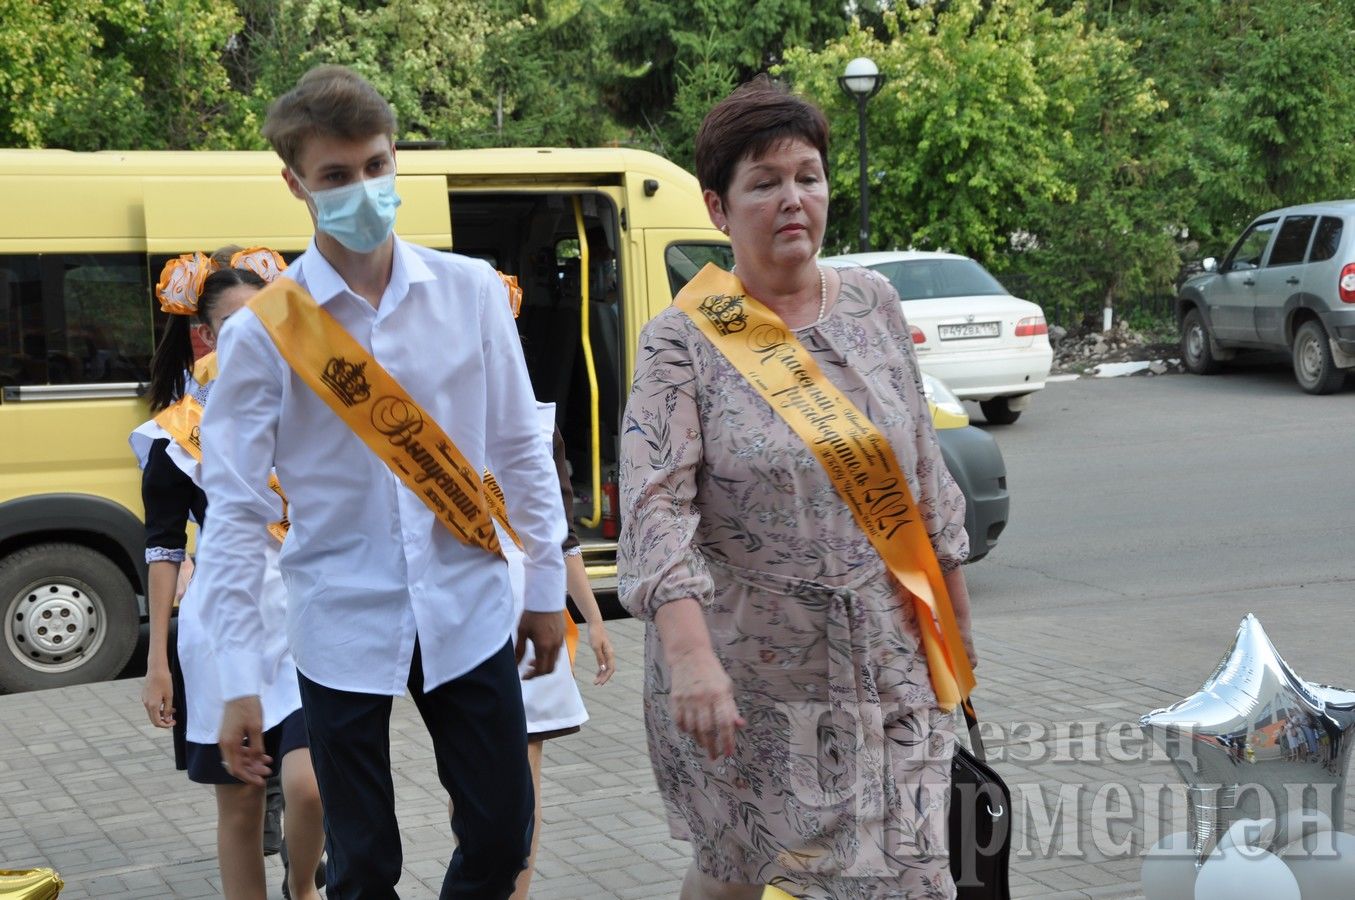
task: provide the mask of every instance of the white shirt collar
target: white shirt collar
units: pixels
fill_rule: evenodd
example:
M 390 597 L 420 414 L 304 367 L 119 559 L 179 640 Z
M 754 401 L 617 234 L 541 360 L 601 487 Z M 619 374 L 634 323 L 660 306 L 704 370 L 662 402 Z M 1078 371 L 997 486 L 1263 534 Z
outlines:
M 343 293 L 354 294 L 343 278 L 319 250 L 313 237 L 306 252 L 297 262 L 305 287 L 318 304 L 323 305 Z M 396 235 L 394 239 L 394 248 L 391 278 L 383 297 L 398 299 L 404 296 L 412 284 L 434 281 L 436 277 L 411 246 Z

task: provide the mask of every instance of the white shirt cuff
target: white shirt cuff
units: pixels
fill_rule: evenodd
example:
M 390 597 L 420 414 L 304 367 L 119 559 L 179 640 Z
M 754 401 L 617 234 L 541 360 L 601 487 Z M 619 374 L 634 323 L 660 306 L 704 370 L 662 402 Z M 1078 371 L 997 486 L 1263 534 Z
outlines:
M 530 568 L 524 567 L 524 610 L 531 612 L 559 612 L 565 610 L 565 586 L 563 577 L 563 566 L 561 565 L 558 572 L 532 572 Z
M 227 650 L 217 649 L 217 661 L 222 700 L 226 702 L 243 697 L 260 695 L 263 669 L 262 657 L 260 653 L 243 649 Z

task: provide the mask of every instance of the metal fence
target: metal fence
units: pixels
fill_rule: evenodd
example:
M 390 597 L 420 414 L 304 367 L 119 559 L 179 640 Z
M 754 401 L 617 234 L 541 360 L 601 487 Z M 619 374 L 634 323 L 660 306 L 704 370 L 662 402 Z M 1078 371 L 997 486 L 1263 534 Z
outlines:
M 1006 288 L 1014 295 L 1038 304 L 1044 310 L 1046 321 L 1051 325 L 1073 330 L 1084 325 L 1098 329 L 1102 328 L 1104 303 L 1103 298 L 1058 296 L 1057 291 L 1041 286 L 1035 278 L 1019 273 L 1004 273 L 1000 279 Z M 1165 327 L 1173 325 L 1175 296 L 1170 293 L 1159 292 L 1116 298 L 1113 315 L 1115 323 L 1128 323 L 1136 328 Z

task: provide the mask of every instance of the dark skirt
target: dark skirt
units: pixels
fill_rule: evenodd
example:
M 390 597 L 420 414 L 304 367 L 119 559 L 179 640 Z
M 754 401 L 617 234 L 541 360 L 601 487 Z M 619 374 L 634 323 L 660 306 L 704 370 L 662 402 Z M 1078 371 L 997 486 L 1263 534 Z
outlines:
M 309 747 L 305 718 L 302 709 L 297 709 L 278 724 L 264 732 L 264 752 L 273 759 L 270 777 L 280 773 L 282 760 L 290 751 Z M 187 762 L 186 767 L 190 781 L 202 784 L 238 784 L 243 783 L 225 771 L 219 746 L 185 741 Z

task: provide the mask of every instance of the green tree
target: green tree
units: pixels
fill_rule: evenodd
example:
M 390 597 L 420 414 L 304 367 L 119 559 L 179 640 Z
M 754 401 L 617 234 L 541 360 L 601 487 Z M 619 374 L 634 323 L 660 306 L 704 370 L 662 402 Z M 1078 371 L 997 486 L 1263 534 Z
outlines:
M 50 137 L 54 129 L 64 126 L 83 137 L 81 148 L 102 129 L 131 144 L 139 135 L 139 86 L 127 67 L 104 58 L 104 32 L 133 28 L 139 19 L 140 4 L 132 0 L 116 3 L 102 3 L 97 0 L 56 0 L 43 4 L 30 0 L 0 0 L 0 111 L 0 144 L 7 146 L 64 146 Z M 102 122 L 89 119 L 89 110 L 96 102 L 103 112 Z M 83 113 L 82 122 L 67 122 L 68 118 Z
M 1025 274 L 1045 288 L 1031 298 L 1048 305 L 1118 297 L 1126 290 L 1169 280 L 1176 270 L 1172 209 L 1152 189 L 1162 170 L 1158 121 L 1164 107 L 1151 82 L 1131 66 L 1129 45 L 1089 24 L 1079 4 L 1057 14 L 1040 0 L 956 0 L 946 6 L 882 12 L 879 30 L 857 27 L 819 52 L 792 50 L 779 71 L 826 109 L 832 124 L 831 183 L 835 207 L 827 242 L 829 249 L 853 249 L 859 198 L 855 103 L 842 94 L 836 80 L 849 60 L 860 55 L 874 59 L 887 81 L 868 107 L 872 247 L 947 249 L 977 257 L 1000 272 Z
M 251 94 L 257 114 L 315 64 L 347 64 L 369 79 L 395 106 L 401 138 L 441 140 L 449 147 L 596 144 L 620 139 L 621 132 L 601 107 L 603 85 L 615 68 L 607 54 L 603 36 L 608 32 L 612 0 L 497 0 L 493 2 L 410 0 L 370 3 L 334 0 L 240 0 L 245 22 L 238 83 Z
M 942 13 L 930 8 L 884 14 L 887 42 L 858 27 L 817 53 L 803 48 L 792 49 L 778 71 L 828 112 L 832 123 L 831 183 L 837 207 L 829 247 L 849 249 L 858 195 L 855 103 L 842 94 L 836 81 L 850 58 L 872 57 L 887 80 L 867 107 L 873 247 L 944 247 L 986 258 L 1003 250 L 1025 223 L 1024 208 L 1032 199 L 1072 198 L 1073 187 L 1059 169 L 1059 144 L 1072 139 L 1058 123 L 1068 110 L 1044 78 L 1045 55 L 1078 34 L 1080 22 L 1072 16 L 1057 17 L 1042 9 L 1038 0 L 994 0 L 986 12 L 979 0 L 961 0 Z
M 628 73 L 612 58 L 606 41 L 616 26 L 617 0 L 506 0 L 500 10 L 500 20 L 521 22 L 521 27 L 501 29 L 491 42 L 486 57 L 488 88 L 494 92 L 496 130 L 489 144 L 521 146 L 593 146 L 619 142 L 627 135 L 610 111 L 615 98 L 611 86 Z
M 156 2 L 68 0 L 46 3 L 0 0 L 4 29 L 0 31 L 0 89 L 7 99 L 0 107 L 0 140 L 12 145 L 61 147 L 81 150 L 231 147 L 253 127 L 247 102 L 230 84 L 224 60 L 240 22 L 234 8 L 202 0 L 160 0 Z
M 621 0 L 610 48 L 620 62 L 637 70 L 621 79 L 615 94 L 619 120 L 646 133 L 648 145 L 684 165 L 691 166 L 691 146 L 697 126 L 710 106 L 743 81 L 782 62 L 790 47 L 816 47 L 843 33 L 848 23 L 842 5 L 806 0 Z
M 1176 128 L 1176 153 L 1182 165 L 1172 186 L 1191 197 L 1185 223 L 1206 252 L 1221 250 L 1247 220 L 1270 207 L 1355 195 L 1355 150 L 1346 121 L 1355 99 L 1355 69 L 1349 62 L 1355 0 L 1181 0 L 1171 3 L 1141 0 L 1118 13 L 1113 23 L 1123 36 L 1139 44 L 1138 65 L 1158 82 Z
M 1110 33 L 1088 27 L 1082 38 L 1055 60 L 1069 114 L 1062 124 L 1073 139 L 1057 143 L 1054 156 L 1062 178 L 1072 186 L 1072 197 L 1034 198 L 1025 207 L 1026 223 L 1021 239 L 995 262 L 997 269 L 1020 276 L 1032 299 L 1064 313 L 1091 313 L 1094 307 L 1121 308 L 1127 300 L 1169 292 L 1180 267 L 1178 244 L 1189 199 L 1174 188 L 1181 165 L 1175 153 L 1177 129 L 1166 119 L 1168 105 L 1132 63 L 1128 45 Z M 1132 305 L 1121 312 L 1133 315 Z
M 273 30 L 255 35 L 255 102 L 262 107 L 293 85 L 304 71 L 323 62 L 347 65 L 371 81 L 394 106 L 402 138 L 439 139 L 454 147 L 477 143 L 492 121 L 483 67 L 486 46 L 497 25 L 482 4 L 463 0 L 390 0 L 384 3 L 355 3 L 338 0 L 283 0 L 277 14 L 263 19 Z

